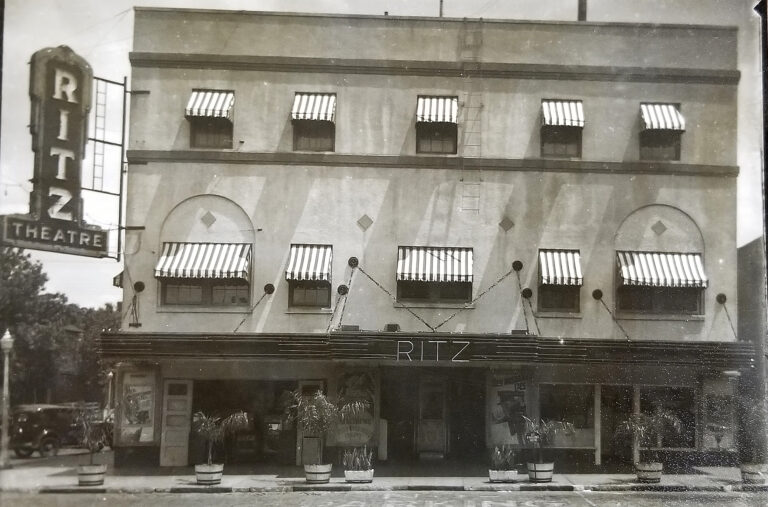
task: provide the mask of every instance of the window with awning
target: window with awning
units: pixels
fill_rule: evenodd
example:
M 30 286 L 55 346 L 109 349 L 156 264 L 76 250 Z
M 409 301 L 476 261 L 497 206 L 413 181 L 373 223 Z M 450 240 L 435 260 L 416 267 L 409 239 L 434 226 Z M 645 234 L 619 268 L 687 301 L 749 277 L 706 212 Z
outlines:
M 470 301 L 472 297 L 473 265 L 473 252 L 472 248 L 452 247 L 428 247 L 400 246 L 398 251 L 396 278 L 398 290 L 398 299 L 431 302 L 463 302 Z
M 457 123 L 458 115 L 458 97 L 446 96 L 420 96 L 417 98 L 416 121 L 418 122 Z
M 541 118 L 542 126 L 565 127 L 584 127 L 585 123 L 584 113 L 582 101 L 578 100 L 542 99 Z
M 330 306 L 331 292 L 332 245 L 294 244 L 290 246 L 289 258 L 285 275 L 289 285 L 289 307 L 317 307 L 324 308 Z
M 122 270 L 121 272 L 114 276 L 112 282 L 114 287 L 121 288 L 123 288 L 123 279 L 124 273 Z
M 585 119 L 582 101 L 578 100 L 552 99 L 543 99 L 541 109 L 541 157 L 575 158 L 581 157 L 582 147 L 582 130 L 585 124 Z
M 336 95 L 332 93 L 311 93 L 299 92 L 295 94 L 291 112 L 291 116 L 293 128 L 293 151 L 335 151 L 335 125 Z
M 708 279 L 705 273 L 701 253 L 684 253 L 621 251 L 617 253 L 617 308 L 623 311 L 655 314 L 702 314 L 703 294 L 708 284 Z
M 660 103 L 644 103 L 640 105 L 641 129 L 639 140 L 641 160 L 657 160 L 661 161 L 672 160 L 680 160 L 681 146 L 681 135 L 685 130 L 685 121 L 678 104 Z
M 416 153 L 435 154 L 457 154 L 458 97 L 438 96 L 419 96 L 417 100 L 416 115 Z
M 539 253 L 539 274 L 538 307 L 539 311 L 576 312 L 580 311 L 580 288 L 583 282 L 580 254 L 579 250 L 569 250 L 541 249 Z
M 185 117 L 189 120 L 190 128 L 190 147 L 197 148 L 231 149 L 233 137 L 234 91 L 197 89 L 192 91 L 185 110 Z
M 642 103 L 640 106 L 640 112 L 643 126 L 643 130 L 660 130 L 685 131 L 685 120 L 679 109 L 679 105 L 675 104 L 655 103 Z

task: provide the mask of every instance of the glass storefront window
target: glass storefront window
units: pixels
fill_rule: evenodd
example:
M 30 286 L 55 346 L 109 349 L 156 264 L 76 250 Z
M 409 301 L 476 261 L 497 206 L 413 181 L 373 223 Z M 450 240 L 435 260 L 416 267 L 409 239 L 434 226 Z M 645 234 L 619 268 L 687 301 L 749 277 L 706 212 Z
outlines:
M 554 445 L 560 447 L 594 447 L 594 385 L 548 384 L 541 384 L 539 388 L 540 414 L 541 419 L 571 422 L 576 430 L 575 435 L 556 435 Z
M 667 431 L 657 437 L 656 442 L 643 442 L 644 447 L 679 448 L 694 448 L 696 440 L 696 410 L 694 389 L 686 387 L 643 387 L 640 392 L 640 408 L 642 413 L 651 413 L 659 408 L 670 411 L 680 419 L 681 425 L 681 432 Z
M 123 379 L 122 396 L 120 402 L 120 442 L 124 444 L 154 442 L 155 384 L 154 373 L 147 373 L 127 373 Z

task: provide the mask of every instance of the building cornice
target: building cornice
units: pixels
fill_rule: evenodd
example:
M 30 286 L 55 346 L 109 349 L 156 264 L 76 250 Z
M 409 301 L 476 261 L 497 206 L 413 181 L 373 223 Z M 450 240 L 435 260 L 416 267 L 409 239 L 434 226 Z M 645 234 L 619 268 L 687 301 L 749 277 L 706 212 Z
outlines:
M 236 164 L 359 167 L 373 167 L 401 169 L 421 169 L 488 170 L 518 172 L 558 172 L 662 175 L 736 177 L 739 173 L 738 166 L 687 164 L 676 162 L 647 162 L 643 161 L 623 162 L 590 161 L 586 160 L 479 158 L 448 156 L 389 155 L 365 155 L 330 153 L 271 152 L 254 152 L 207 150 L 127 150 L 127 156 L 129 164 L 166 163 L 211 163 Z
M 737 85 L 740 79 L 740 72 L 736 70 L 681 68 L 607 66 L 474 62 L 324 58 L 212 54 L 131 52 L 129 56 L 133 68 L 168 68 L 318 73 L 458 77 L 474 77 L 508 79 L 520 79 L 627 82 L 678 83 Z

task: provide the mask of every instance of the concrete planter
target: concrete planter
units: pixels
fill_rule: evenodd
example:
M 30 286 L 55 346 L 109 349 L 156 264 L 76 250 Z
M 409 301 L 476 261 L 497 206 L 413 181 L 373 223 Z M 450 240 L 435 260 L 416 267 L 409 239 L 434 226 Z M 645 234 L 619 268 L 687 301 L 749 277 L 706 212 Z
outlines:
M 488 469 L 489 478 L 490 482 L 514 482 L 517 477 L 517 470 L 492 470 Z
M 359 470 L 361 471 L 346 470 L 344 471 L 345 477 L 346 482 L 351 483 L 371 483 L 373 479 L 374 475 L 374 468 L 369 470 Z
M 77 469 L 78 479 L 78 486 L 98 486 L 103 485 L 107 468 L 107 464 L 100 464 L 96 465 L 79 465 Z
M 658 483 L 660 482 L 663 470 L 663 464 L 659 462 L 637 462 L 635 466 L 638 482 L 647 483 Z
M 744 463 L 740 465 L 742 480 L 743 484 L 764 484 L 765 480 L 768 475 L 768 464 L 748 463 Z
M 195 472 L 198 485 L 217 485 L 221 483 L 224 466 L 223 464 L 213 464 L 209 465 L 205 464 L 195 465 Z
M 331 475 L 332 464 L 309 465 L 305 464 L 304 468 L 306 480 L 307 483 L 316 484 L 329 483 Z
M 551 482 L 552 480 L 554 468 L 554 462 L 547 463 L 527 463 L 527 467 L 529 479 L 530 482 L 538 483 Z

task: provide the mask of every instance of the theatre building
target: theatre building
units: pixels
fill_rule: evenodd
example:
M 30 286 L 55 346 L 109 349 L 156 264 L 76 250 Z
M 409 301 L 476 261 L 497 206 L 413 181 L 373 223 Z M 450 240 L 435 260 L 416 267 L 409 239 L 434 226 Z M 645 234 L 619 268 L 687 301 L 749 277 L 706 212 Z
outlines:
M 682 420 L 682 432 L 663 436 L 647 446 L 691 463 L 726 462 L 734 457 L 735 384 L 752 362 L 753 344 L 737 337 L 736 158 L 737 90 L 737 32 L 735 27 L 329 15 L 136 8 L 128 159 L 123 321 L 121 331 L 102 335 L 102 356 L 117 374 L 116 464 L 186 465 L 201 461 L 201 443 L 190 431 L 192 413 L 248 411 L 254 427 L 227 445 L 227 462 L 300 464 L 317 451 L 316 437 L 302 434 L 284 417 L 287 392 L 300 389 L 369 400 L 369 411 L 355 424 L 339 425 L 328 440 L 329 447 L 370 444 L 381 462 L 401 463 L 440 459 L 482 463 L 491 447 L 504 443 L 522 446 L 522 416 L 570 421 L 577 430 L 556 440 L 557 462 L 606 465 L 632 458 L 631 442 L 614 439 L 614 428 L 631 414 L 666 407 Z

